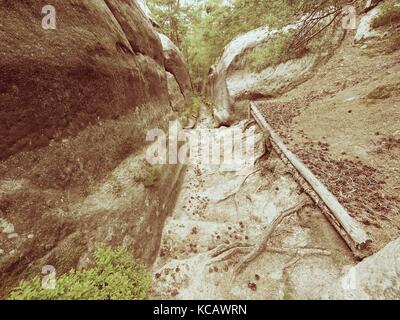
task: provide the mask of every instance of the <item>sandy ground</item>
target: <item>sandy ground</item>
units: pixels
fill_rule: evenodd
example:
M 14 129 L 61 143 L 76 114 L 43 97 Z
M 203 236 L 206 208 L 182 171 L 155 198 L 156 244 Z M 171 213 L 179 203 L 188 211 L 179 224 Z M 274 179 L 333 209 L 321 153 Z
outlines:
M 245 175 L 234 172 L 226 172 L 223 165 L 210 167 L 200 163 L 189 165 L 183 186 L 173 215 L 167 220 L 164 230 L 159 255 L 153 269 L 153 289 L 152 298 L 177 299 L 319 299 L 327 286 L 338 281 L 345 267 L 356 264 L 349 250 L 319 210 L 312 207 L 303 209 L 283 221 L 273 234 L 268 244 L 268 248 L 241 273 L 235 276 L 233 271 L 238 262 L 245 256 L 238 247 L 218 255 L 217 250 L 223 246 L 244 243 L 254 246 L 258 245 L 271 221 L 281 212 L 296 205 L 304 195 L 276 154 L 272 153 L 268 158 L 263 158 L 256 168 L 262 170 L 253 174 L 242 184 Z M 262 153 L 263 136 L 256 131 L 256 155 Z M 227 134 L 236 127 L 218 129 L 223 134 Z M 206 127 L 210 124 L 205 121 L 200 126 Z M 278 254 L 273 248 L 282 250 Z M 314 249 L 318 254 L 310 254 Z
M 259 101 L 258 105 L 270 123 L 280 134 L 294 151 L 328 187 L 348 210 L 350 214 L 362 224 L 373 240 L 373 251 L 378 251 L 389 242 L 400 236 L 400 110 L 400 50 L 389 53 L 385 52 L 384 40 L 373 39 L 365 44 L 355 46 L 351 44 L 350 34 L 338 51 L 329 62 L 318 69 L 313 78 L 275 101 Z

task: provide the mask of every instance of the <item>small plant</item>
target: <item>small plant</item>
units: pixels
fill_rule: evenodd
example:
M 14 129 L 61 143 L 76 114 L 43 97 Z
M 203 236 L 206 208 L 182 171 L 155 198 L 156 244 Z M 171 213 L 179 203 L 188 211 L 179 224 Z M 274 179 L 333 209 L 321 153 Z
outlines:
M 135 176 L 135 181 L 144 185 L 144 187 L 149 188 L 153 187 L 160 180 L 161 176 L 161 170 L 159 166 L 152 166 L 147 163 L 146 163 L 144 167 L 140 173 L 136 178 Z
M 133 257 L 123 248 L 114 249 L 104 246 L 99 246 L 95 252 L 95 267 L 80 271 L 72 270 L 56 279 L 56 284 L 55 289 L 43 289 L 41 283 L 41 279 L 36 277 L 29 281 L 23 280 L 10 294 L 9 299 L 12 300 L 143 300 L 147 298 L 151 287 L 151 275 L 147 273 L 142 265 L 133 259 Z

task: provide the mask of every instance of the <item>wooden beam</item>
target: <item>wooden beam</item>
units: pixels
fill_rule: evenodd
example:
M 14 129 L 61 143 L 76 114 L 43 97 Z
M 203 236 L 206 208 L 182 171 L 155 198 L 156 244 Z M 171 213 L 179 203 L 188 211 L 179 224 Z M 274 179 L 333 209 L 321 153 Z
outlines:
M 250 106 L 252 116 L 254 117 L 258 124 L 269 136 L 273 146 L 280 155 L 285 157 L 287 160 L 298 172 L 311 187 L 322 201 L 328 210 L 322 210 L 330 221 L 352 250 L 358 257 L 362 258 L 369 255 L 368 248 L 371 241 L 366 233 L 358 223 L 358 222 L 351 218 L 345 208 L 341 205 L 337 199 L 317 178 L 303 163 L 299 158 L 288 149 L 278 134 L 274 131 L 265 118 L 253 102 Z

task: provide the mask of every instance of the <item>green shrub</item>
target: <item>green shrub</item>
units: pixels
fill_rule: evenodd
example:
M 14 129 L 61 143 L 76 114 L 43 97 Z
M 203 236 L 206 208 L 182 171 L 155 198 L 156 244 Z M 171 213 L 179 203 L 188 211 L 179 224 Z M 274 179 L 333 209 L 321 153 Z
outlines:
M 193 94 L 190 100 L 190 101 L 186 106 L 185 110 L 181 113 L 180 118 L 184 125 L 188 125 L 190 118 L 196 119 L 199 117 L 201 104 L 202 104 L 202 98 L 198 95 Z
M 161 176 L 161 170 L 159 166 L 152 166 L 147 163 L 144 166 L 144 167 L 137 177 L 135 178 L 135 182 L 143 184 L 146 188 L 150 188 L 152 187 L 160 180 Z
M 141 264 L 135 261 L 131 255 L 123 248 L 114 249 L 103 246 L 96 248 L 95 257 L 96 262 L 95 267 L 81 271 L 72 270 L 56 279 L 56 288 L 53 290 L 47 289 L 43 289 L 41 285 L 41 279 L 37 277 L 30 281 L 22 281 L 10 294 L 9 299 L 12 300 L 143 300 L 147 298 L 151 285 L 151 276 L 146 272 Z
M 400 8 L 398 0 L 387 0 L 383 3 L 381 11 L 382 9 L 382 11 L 380 15 L 375 18 L 372 24 L 372 28 L 376 28 L 388 25 L 392 25 L 400 22 Z
M 307 50 L 300 50 L 292 51 L 288 50 L 288 46 L 289 46 L 292 40 L 292 33 L 285 33 L 277 36 L 263 46 L 257 47 L 247 54 L 246 54 L 241 62 L 245 69 L 252 72 L 260 72 L 265 69 L 285 62 L 289 60 L 299 58 L 303 56 L 307 53 Z

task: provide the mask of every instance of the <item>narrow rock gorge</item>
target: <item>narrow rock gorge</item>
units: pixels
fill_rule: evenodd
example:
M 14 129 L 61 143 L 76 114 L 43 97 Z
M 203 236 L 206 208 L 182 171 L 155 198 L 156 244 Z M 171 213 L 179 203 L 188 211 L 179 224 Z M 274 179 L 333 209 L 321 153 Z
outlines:
M 156 185 L 148 187 L 136 182 L 141 171 L 146 170 L 145 152 L 149 144 L 145 139 L 147 131 L 154 128 L 167 129 L 169 122 L 177 118 L 176 110 L 185 109 L 185 100 L 191 93 L 190 79 L 180 52 L 155 30 L 144 13 L 136 3 L 128 0 L 106 1 L 52 1 L 58 12 L 58 30 L 42 30 L 41 9 L 45 3 L 37 0 L 19 2 L 2 0 L 0 9 L 1 23 L 1 72 L 0 83 L 1 99 L 0 120 L 1 124 L 0 213 L 2 226 L 12 225 L 1 234 L 0 279 L 2 296 L 21 279 L 38 273 L 43 265 L 55 265 L 60 275 L 72 268 L 83 268 L 90 262 L 88 258 L 97 242 L 124 246 L 149 266 L 155 260 L 165 219 L 171 212 L 178 192 L 183 168 L 179 165 L 165 166 Z M 183 95 L 182 102 L 176 97 L 179 93 Z
M 119 248 L 130 257 L 129 263 L 116 251 L 105 258 L 108 275 L 118 275 L 116 299 L 217 300 L 400 299 L 400 177 L 400 104 L 399 5 L 393 1 L 314 1 L 233 1 L 74 0 L 0 0 L 0 299 L 9 299 L 17 287 L 29 299 L 43 298 L 43 266 L 54 267 L 58 278 L 97 268 L 99 244 L 115 250 Z M 113 284 L 106 279 L 94 284 L 89 279 L 81 291 L 101 291 Z M 145 289 L 142 295 L 125 275 L 126 269 Z M 38 297 L 29 290 L 23 279 L 40 288 Z M 54 7 L 54 28 L 45 26 Z M 357 243 L 351 226 L 361 233 L 362 243 Z M 221 152 L 211 163 L 204 160 L 215 151 Z M 69 290 L 48 299 L 64 299 Z M 159 162 L 151 164 L 148 157 L 157 154 Z M 136 293 L 124 296 L 125 285 Z M 179 157 L 170 148 L 180 146 Z M 173 129 L 178 128 L 179 137 L 172 137 Z M 218 141 L 231 142 L 222 147 Z

